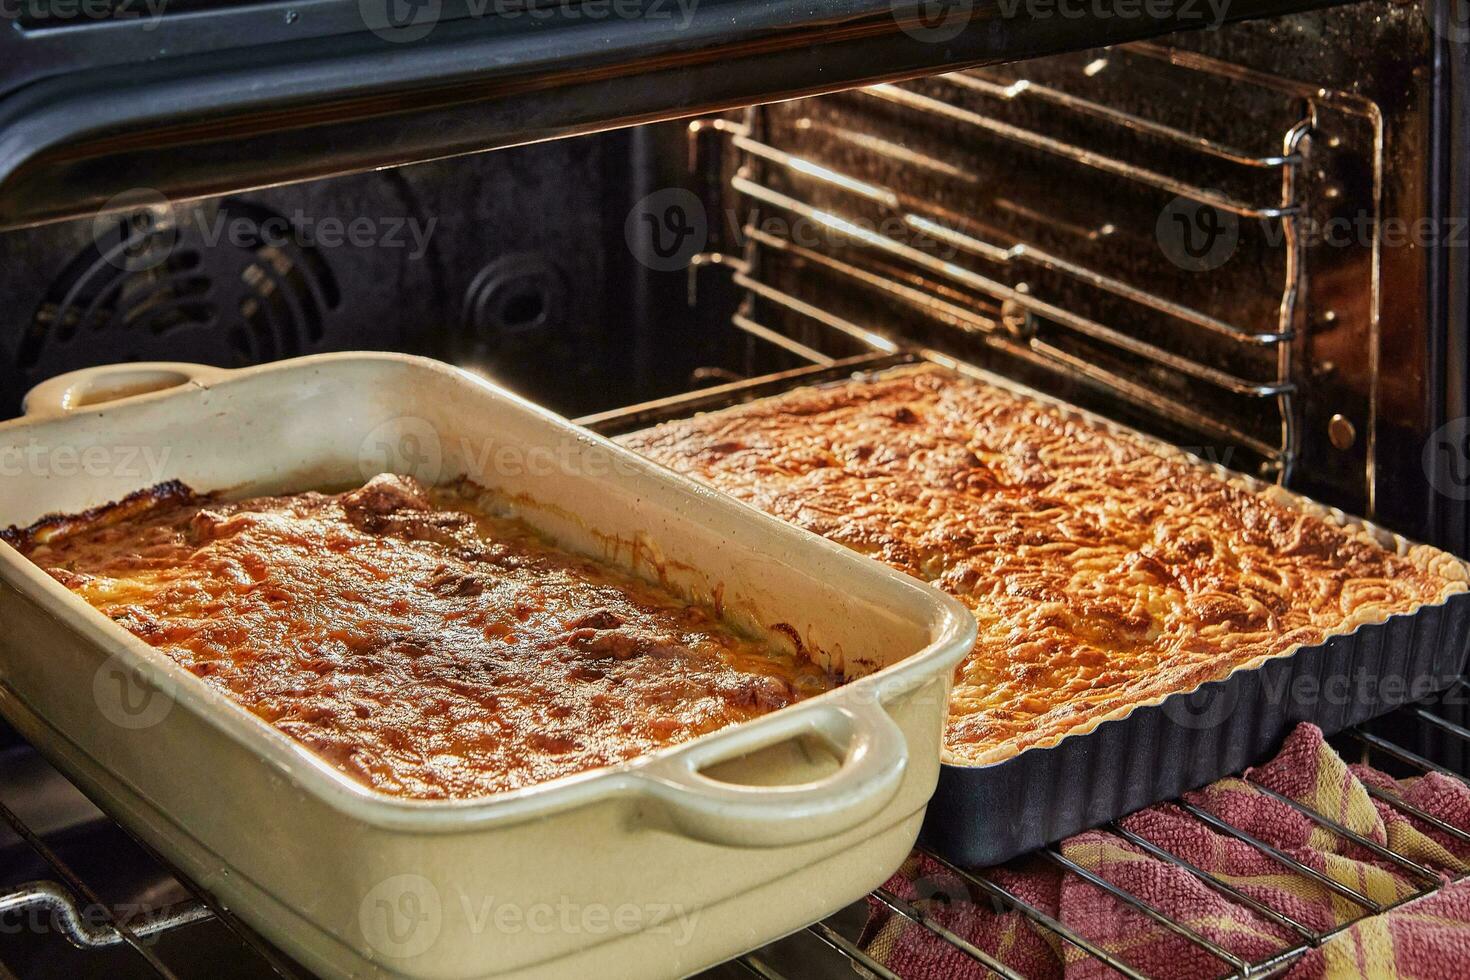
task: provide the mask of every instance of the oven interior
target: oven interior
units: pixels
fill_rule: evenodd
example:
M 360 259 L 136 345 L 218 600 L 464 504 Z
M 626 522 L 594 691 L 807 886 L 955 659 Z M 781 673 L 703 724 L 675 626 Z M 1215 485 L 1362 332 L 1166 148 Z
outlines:
M 0 413 L 15 415 L 27 387 L 64 370 L 121 360 L 177 360 L 236 366 L 327 350 L 386 349 L 433 355 L 485 374 L 567 415 L 627 427 L 622 407 L 708 388 L 712 405 L 759 393 L 765 375 L 860 366 L 900 351 L 964 360 L 1167 438 L 1209 460 L 1273 480 L 1417 538 L 1466 554 L 1466 458 L 1453 422 L 1466 414 L 1465 230 L 1449 218 L 1466 212 L 1461 45 L 1427 3 L 1356 3 L 1142 41 L 321 180 L 169 204 L 142 187 L 136 207 L 0 233 L 0 297 L 14 321 L 0 359 Z M 256 976 L 296 970 L 224 913 L 207 908 L 12 735 L 4 746 L 0 977 L 195 975 Z M 1465 773 L 1464 684 L 1433 705 L 1403 710 L 1339 741 L 1392 770 L 1432 764 Z M 718 975 L 850 976 L 858 908 L 725 968 Z M 980 881 L 973 900 L 1005 901 Z

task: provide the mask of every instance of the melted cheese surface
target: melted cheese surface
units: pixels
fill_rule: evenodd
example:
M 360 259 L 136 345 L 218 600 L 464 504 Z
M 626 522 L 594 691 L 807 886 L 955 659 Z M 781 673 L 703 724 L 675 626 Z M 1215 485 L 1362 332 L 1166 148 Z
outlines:
M 957 671 L 945 741 L 950 761 L 983 764 L 1082 730 L 1137 705 L 1226 676 L 1233 669 L 1465 590 L 1466 569 L 1449 555 L 1421 545 L 1401 556 L 1385 549 L 1363 531 L 1340 526 L 1278 494 L 1256 492 L 1179 458 L 1167 458 L 1148 442 L 1062 413 L 1051 406 L 929 366 L 827 387 L 803 389 L 624 436 L 620 442 L 696 479 L 940 587 L 960 599 L 980 620 L 979 642 Z
M 196 496 L 179 484 L 163 485 L 85 515 L 51 518 L 5 536 L 51 575 L 121 625 L 362 783 L 388 794 L 427 799 L 481 796 L 623 761 L 780 708 L 834 685 L 813 663 L 733 631 L 711 607 L 691 603 L 614 567 L 558 550 L 521 521 L 488 514 L 478 488 L 464 483 L 430 493 L 406 477 L 383 476 L 345 494 L 308 493 L 225 503 Z

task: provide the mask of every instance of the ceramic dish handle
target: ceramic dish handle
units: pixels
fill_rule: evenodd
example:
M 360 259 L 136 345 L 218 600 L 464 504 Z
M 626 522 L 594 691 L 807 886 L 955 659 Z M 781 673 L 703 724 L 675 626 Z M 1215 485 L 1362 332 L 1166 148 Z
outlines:
M 185 362 L 134 362 L 85 368 L 53 377 L 31 388 L 23 399 L 23 411 L 27 418 L 40 418 L 58 416 L 74 410 L 120 399 L 158 392 L 190 383 L 208 383 L 231 373 L 226 369 Z
M 679 829 L 689 836 L 719 844 L 752 847 L 797 844 L 834 835 L 853 828 L 879 812 L 896 794 L 908 761 L 906 738 L 879 702 L 831 703 L 800 707 L 769 725 L 758 726 L 652 764 L 638 772 L 651 794 L 664 803 Z M 705 768 L 803 736 L 818 736 L 842 759 L 838 770 L 814 782 L 792 785 L 747 785 L 721 781 L 704 773 Z

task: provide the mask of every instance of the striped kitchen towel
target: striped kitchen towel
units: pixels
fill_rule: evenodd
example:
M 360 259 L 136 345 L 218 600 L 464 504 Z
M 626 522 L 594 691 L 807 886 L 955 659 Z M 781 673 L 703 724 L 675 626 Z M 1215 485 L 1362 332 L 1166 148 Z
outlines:
M 1303 723 L 1270 763 L 1185 796 L 1187 800 L 1382 907 L 1396 906 L 1426 885 L 1398 863 L 1327 829 L 1260 787 L 1297 801 L 1361 836 L 1449 879 L 1470 869 L 1470 845 L 1370 796 L 1367 787 L 1385 791 L 1455 827 L 1470 828 L 1470 787 L 1437 774 L 1399 781 L 1365 766 L 1349 766 L 1327 745 L 1319 728 Z M 1444 978 L 1470 976 L 1470 885 L 1468 881 L 1364 919 L 1294 962 L 1291 979 L 1390 976 Z M 1260 914 L 1112 832 L 1095 829 L 1067 839 L 1058 848 L 1066 859 L 1115 885 L 1247 962 L 1259 962 L 1298 942 L 1290 925 Z M 1052 862 L 1033 855 L 985 874 L 1135 970 L 1160 979 L 1216 976 L 1229 972 L 1231 966 L 1166 926 Z M 1265 906 L 1315 932 L 1325 932 L 1365 914 L 1358 902 L 1327 884 L 1291 871 L 1257 847 L 1212 829 L 1176 805 L 1164 803 L 1121 820 L 1123 828 L 1194 865 Z M 1084 978 L 1117 976 L 1105 963 L 975 892 L 932 860 L 914 856 L 885 886 L 943 926 L 1028 978 Z M 986 968 L 872 898 L 872 910 L 862 940 L 866 952 L 907 980 L 988 977 Z

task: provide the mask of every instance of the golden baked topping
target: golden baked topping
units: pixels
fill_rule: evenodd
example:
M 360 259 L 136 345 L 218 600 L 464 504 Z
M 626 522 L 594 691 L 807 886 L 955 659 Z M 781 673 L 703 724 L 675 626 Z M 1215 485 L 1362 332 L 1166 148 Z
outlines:
M 471 798 L 625 760 L 766 713 L 831 687 L 833 682 L 811 663 L 734 632 L 713 611 L 605 564 L 557 550 L 521 521 L 491 515 L 479 488 L 467 482 L 428 492 L 410 479 L 385 475 L 340 496 L 311 493 L 224 503 L 169 483 L 77 517 L 54 517 L 4 536 L 64 585 L 135 634 L 356 779 L 387 794 L 421 798 Z
M 945 745 L 952 761 L 983 764 L 1087 728 L 1140 704 L 1227 675 L 1231 670 L 1465 589 L 1465 566 L 1444 553 L 1420 545 L 1402 556 L 1385 549 L 1362 530 L 1341 527 L 1278 493 L 1253 491 L 1129 435 L 1066 415 L 1045 404 L 927 366 L 828 387 L 804 389 L 625 436 L 623 444 L 766 510 L 939 586 L 965 602 L 981 623 L 977 646 L 957 672 Z

